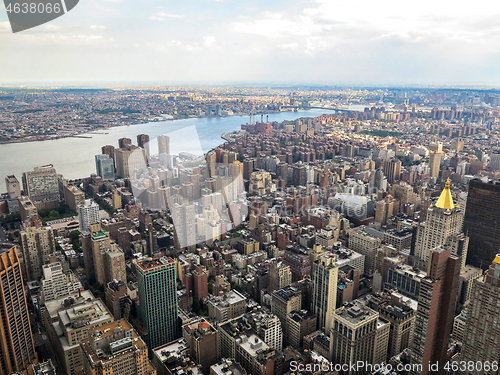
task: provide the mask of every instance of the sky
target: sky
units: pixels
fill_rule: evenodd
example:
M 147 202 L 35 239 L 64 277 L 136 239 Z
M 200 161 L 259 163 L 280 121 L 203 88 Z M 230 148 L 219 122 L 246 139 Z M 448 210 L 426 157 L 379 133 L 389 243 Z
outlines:
M 0 1 L 0 84 L 35 83 L 113 83 L 228 84 L 250 83 L 263 84 L 390 85 L 477 85 L 500 86 L 500 1 L 478 0 L 472 2 L 440 0 L 400 1 L 292 0 L 81 0 L 75 8 L 61 17 L 39 27 L 12 34 L 5 7 Z

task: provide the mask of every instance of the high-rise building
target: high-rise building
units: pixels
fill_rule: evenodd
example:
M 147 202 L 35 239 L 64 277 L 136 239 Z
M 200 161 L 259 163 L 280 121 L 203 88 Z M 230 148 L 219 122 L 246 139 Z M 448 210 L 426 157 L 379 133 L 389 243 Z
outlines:
M 124 148 L 128 146 L 132 145 L 132 140 L 129 138 L 121 138 L 118 140 L 119 148 Z
M 454 254 L 465 258 L 467 251 L 467 247 L 462 245 L 456 236 L 461 234 L 462 229 L 463 213 L 459 206 L 455 206 L 451 192 L 449 178 L 437 202 L 429 207 L 427 211 L 426 221 L 418 227 L 415 249 L 415 255 L 420 260 L 420 265 L 426 265 L 430 255 L 431 251 L 441 245 L 446 244 L 452 245 Z
M 148 348 L 145 343 L 139 336 L 127 320 L 121 319 L 89 330 L 85 339 L 80 342 L 80 347 L 82 351 L 83 361 L 83 370 L 86 375 L 120 374 L 127 375 L 156 375 L 156 370 L 148 359 Z
M 467 254 L 467 263 L 484 269 L 494 260 L 497 253 L 500 252 L 500 245 L 498 241 L 498 228 L 500 228 L 500 217 L 498 214 L 500 211 L 500 182 L 493 182 L 485 183 L 478 180 L 470 180 L 464 222 L 464 231 L 470 238 L 469 250 Z
M 137 135 L 137 143 L 138 147 L 145 149 L 146 155 L 148 158 L 149 160 L 150 154 L 149 139 L 149 135 L 145 134 L 141 134 Z
M 500 322 L 497 317 L 500 317 L 500 304 L 498 303 L 500 292 L 500 254 L 498 254 L 493 261 L 485 275 L 475 279 L 472 291 L 471 302 L 467 308 L 465 328 L 463 335 L 463 344 L 462 355 L 459 360 L 474 363 L 473 369 L 466 369 L 462 374 L 472 374 L 477 375 L 496 374 L 499 372 L 487 368 L 476 366 L 478 359 L 483 364 L 497 362 L 500 358 Z
M 61 262 L 55 262 L 49 264 L 43 265 L 43 279 L 41 280 L 43 301 L 49 301 L 57 299 L 63 296 L 71 296 L 84 288 L 78 278 L 70 271 L 64 274 Z
M 161 154 L 170 154 L 170 140 L 169 136 L 163 135 L 161 135 L 157 137 L 158 147 L 158 153 Z
M 166 257 L 138 262 L 136 266 L 138 286 L 139 307 L 138 315 L 141 323 L 147 332 L 144 337 L 149 348 L 155 348 L 179 338 L 178 311 L 176 267 L 174 260 Z
M 25 274 L 27 281 L 37 281 L 41 278 L 43 273 L 42 266 L 47 263 L 49 263 L 49 255 L 56 251 L 53 231 L 51 227 L 38 228 L 32 227 L 28 227 L 25 231 L 21 232 L 21 243 L 23 254 L 25 271 Z
M 142 169 L 147 167 L 147 158 L 145 149 L 139 148 L 133 145 L 125 145 L 127 146 L 115 149 L 115 156 L 116 176 L 122 178 L 130 178 L 130 172 L 138 169 Z
M 380 317 L 390 322 L 390 329 L 387 352 L 387 358 L 382 359 L 384 363 L 391 358 L 401 353 L 405 349 L 411 347 L 413 335 L 416 311 L 415 310 L 417 304 L 415 300 L 406 299 L 400 294 L 396 293 L 392 293 L 389 300 L 385 300 L 380 303 L 370 303 L 368 306 L 379 312 Z
M 8 194 L 10 199 L 20 198 L 21 194 L 21 186 L 19 182 L 15 176 L 14 175 L 10 175 L 5 178 L 6 186 L 6 190 Z
M 374 364 L 374 357 L 377 339 L 377 330 L 379 318 L 379 314 L 373 310 L 357 302 L 354 302 L 334 311 L 332 315 L 333 323 L 331 332 L 330 349 L 330 356 L 333 363 L 341 365 L 361 361 L 364 363 Z M 369 373 L 365 369 L 357 371 L 346 371 L 345 374 L 365 374 Z
M 114 164 L 114 153 L 115 147 L 111 145 L 105 145 L 107 146 L 103 146 L 101 149 L 103 155 L 108 155 L 113 161 Z
M 312 312 L 315 313 L 318 319 L 318 325 L 319 329 L 324 329 L 327 333 L 332 327 L 332 323 L 333 313 L 336 307 L 338 272 L 338 268 L 336 264 L 334 255 L 330 253 L 325 253 L 316 260 L 313 265 L 312 279 L 313 283 Z
M 21 269 L 16 247 L 8 245 L 0 245 L 0 304 L 3 308 L 0 308 L 0 375 L 8 375 L 15 372 L 23 372 L 36 358 L 36 354 L 32 334 Z
M 429 157 L 430 178 L 431 177 L 435 177 L 435 178 L 439 177 L 440 167 L 441 162 L 442 154 L 441 152 L 432 152 Z
M 410 373 L 426 375 L 430 373 L 429 363 L 434 364 L 438 363 L 439 369 L 437 373 L 444 373 L 443 368 L 448 348 L 449 340 L 454 320 L 454 315 L 458 293 L 461 264 L 460 257 L 452 255 L 452 249 L 442 246 L 432 251 L 429 257 L 428 270 L 427 276 L 421 280 L 413 340 L 411 362 L 416 365 L 423 365 L 419 370 L 415 365 Z
M 399 180 L 400 179 L 401 171 L 401 162 L 400 160 L 396 158 L 391 158 L 393 159 L 388 159 L 384 160 L 383 165 L 383 170 L 384 174 L 387 178 L 387 183 L 392 183 Z
M 86 199 L 84 205 L 78 206 L 79 220 L 79 225 L 80 231 L 84 232 L 88 230 L 91 224 L 100 222 L 99 209 L 99 205 L 94 201 L 90 199 Z
M 58 181 L 58 176 L 55 169 L 52 165 L 46 165 L 48 166 L 36 167 L 35 166 L 34 171 L 24 172 L 22 177 L 23 183 L 23 188 L 25 192 L 30 198 L 33 201 L 58 201 L 60 198 L 59 186 Z
M 197 364 L 202 364 L 203 374 L 210 374 L 210 366 L 211 366 L 217 363 L 219 359 L 218 355 L 219 335 L 217 329 L 205 320 L 203 318 L 202 320 L 184 325 L 182 328 L 182 334 L 189 346 L 191 355 Z
M 270 264 L 269 271 L 269 291 L 270 293 L 276 290 L 284 288 L 292 283 L 292 276 L 289 265 L 281 260 L 275 260 Z
M 194 296 L 200 300 L 205 297 L 208 296 L 208 278 L 207 274 L 201 266 L 196 266 L 192 273 L 194 281 Z
M 175 203 L 172 208 L 172 217 L 174 226 L 175 234 L 176 247 L 183 248 L 196 245 L 196 229 L 195 208 L 193 204 L 184 204 L 182 205 Z
M 89 299 L 77 304 L 68 299 L 64 303 L 60 303 L 56 312 L 57 320 L 51 324 L 48 333 L 53 350 L 58 357 L 60 363 L 66 375 L 76 375 L 80 373 L 79 369 L 83 364 L 83 354 L 80 347 L 80 342 L 88 337 L 88 333 L 94 329 L 109 324 L 115 320 L 108 310 L 103 302 L 99 298 L 93 299 Z
M 99 176 L 105 180 L 114 180 L 114 161 L 107 155 L 95 155 L 96 171 L 97 175 Z
M 126 275 L 124 255 L 122 249 L 114 243 L 111 243 L 109 232 L 103 229 L 99 223 L 94 223 L 89 226 L 88 231 L 83 232 L 81 238 L 86 271 L 88 278 L 102 285 L 107 285 L 108 282 L 115 280 L 126 282 Z

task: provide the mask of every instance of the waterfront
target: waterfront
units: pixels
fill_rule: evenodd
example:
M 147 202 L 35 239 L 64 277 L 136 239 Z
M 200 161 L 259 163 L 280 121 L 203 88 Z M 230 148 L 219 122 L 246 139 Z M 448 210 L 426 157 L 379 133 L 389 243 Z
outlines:
M 45 141 L 4 144 L 0 145 L 0 177 L 3 181 L 0 185 L 0 192 L 5 192 L 6 188 L 3 182 L 5 176 L 14 174 L 21 182 L 22 172 L 33 170 L 33 167 L 49 164 L 53 164 L 57 171 L 69 179 L 83 178 L 95 172 L 94 156 L 101 153 L 101 147 L 108 144 L 118 147 L 118 139 L 124 137 L 131 138 L 135 145 L 137 134 L 148 134 L 152 140 L 160 135 L 169 133 L 183 128 L 195 126 L 201 147 L 205 152 L 225 142 L 220 136 L 225 133 L 240 129 L 240 125 L 249 121 L 249 116 L 233 116 L 229 117 L 193 118 L 182 120 L 152 122 L 128 126 L 120 126 L 84 134 L 92 138 L 75 138 L 71 137 Z M 270 121 L 277 121 L 292 120 L 302 117 L 314 117 L 333 112 L 323 109 L 312 109 L 295 112 L 281 112 L 268 114 Z M 171 151 L 175 154 L 182 151 L 196 153 L 198 143 L 194 142 L 196 134 L 192 138 L 181 139 L 171 143 Z M 258 121 L 261 117 L 257 116 Z

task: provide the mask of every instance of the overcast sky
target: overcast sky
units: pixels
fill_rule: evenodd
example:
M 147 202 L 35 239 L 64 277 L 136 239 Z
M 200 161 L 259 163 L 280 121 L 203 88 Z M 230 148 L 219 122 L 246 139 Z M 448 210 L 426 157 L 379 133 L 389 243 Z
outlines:
M 500 2 L 489 0 L 464 1 L 432 0 L 407 1 L 323 0 L 304 1 L 282 0 L 82 0 L 71 12 L 47 24 L 15 34 L 11 32 L 5 8 L 0 4 L 0 83 L 23 82 L 156 82 L 179 83 L 293 83 L 365 85 L 378 84 L 485 85 L 500 86 Z

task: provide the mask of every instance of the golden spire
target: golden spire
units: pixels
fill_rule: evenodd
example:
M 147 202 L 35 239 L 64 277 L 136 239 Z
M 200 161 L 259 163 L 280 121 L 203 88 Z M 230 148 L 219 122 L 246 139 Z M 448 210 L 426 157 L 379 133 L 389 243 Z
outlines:
M 452 209 L 455 207 L 452 196 L 450 188 L 450 182 L 448 177 L 445 187 L 436 203 L 436 207 L 437 207 L 448 210 Z

